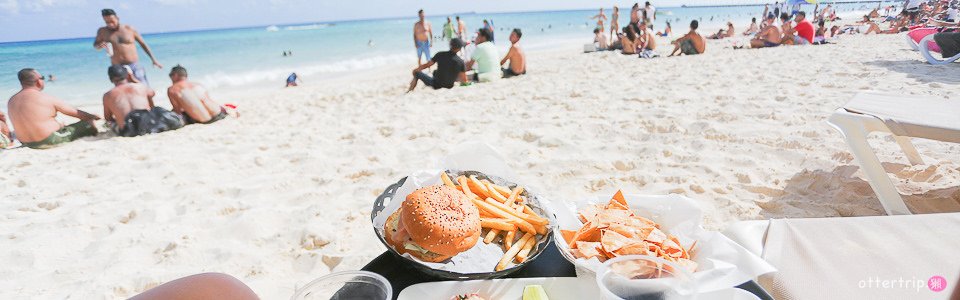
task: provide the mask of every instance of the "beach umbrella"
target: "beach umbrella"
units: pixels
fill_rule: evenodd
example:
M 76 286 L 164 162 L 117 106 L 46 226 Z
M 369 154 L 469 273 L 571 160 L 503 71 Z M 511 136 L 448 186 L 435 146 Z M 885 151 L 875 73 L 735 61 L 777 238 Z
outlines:
M 788 5 L 806 4 L 817 4 L 818 2 L 818 0 L 789 0 L 788 3 Z

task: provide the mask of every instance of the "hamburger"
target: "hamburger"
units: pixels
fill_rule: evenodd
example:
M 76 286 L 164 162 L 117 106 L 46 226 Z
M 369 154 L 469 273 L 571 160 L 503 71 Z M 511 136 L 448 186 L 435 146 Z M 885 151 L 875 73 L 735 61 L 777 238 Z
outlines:
M 408 195 L 399 209 L 388 217 L 384 228 L 386 241 L 400 254 L 406 253 L 425 262 L 441 262 L 471 248 L 478 242 L 481 232 L 479 210 L 462 191 L 443 185 L 434 185 L 421 188 Z

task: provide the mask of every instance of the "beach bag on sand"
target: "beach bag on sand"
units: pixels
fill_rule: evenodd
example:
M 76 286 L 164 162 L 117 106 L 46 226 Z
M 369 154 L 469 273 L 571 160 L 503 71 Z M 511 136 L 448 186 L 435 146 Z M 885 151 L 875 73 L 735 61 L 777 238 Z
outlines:
M 640 58 L 655 58 L 660 56 L 658 53 L 653 50 L 643 50 L 639 55 Z

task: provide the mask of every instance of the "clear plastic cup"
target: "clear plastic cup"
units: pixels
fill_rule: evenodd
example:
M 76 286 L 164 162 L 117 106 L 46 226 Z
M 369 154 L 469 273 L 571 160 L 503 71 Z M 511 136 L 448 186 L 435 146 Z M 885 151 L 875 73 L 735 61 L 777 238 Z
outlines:
M 606 261 L 596 272 L 596 280 L 604 300 L 623 300 L 658 299 L 675 300 L 679 299 L 692 300 L 696 299 L 697 289 L 692 273 L 674 263 L 658 257 L 642 255 L 629 255 L 614 258 Z
M 314 280 L 297 290 L 291 300 L 305 300 L 312 299 L 335 300 L 390 300 L 392 297 L 392 288 L 387 279 L 378 274 L 366 271 L 343 271 L 329 274 Z

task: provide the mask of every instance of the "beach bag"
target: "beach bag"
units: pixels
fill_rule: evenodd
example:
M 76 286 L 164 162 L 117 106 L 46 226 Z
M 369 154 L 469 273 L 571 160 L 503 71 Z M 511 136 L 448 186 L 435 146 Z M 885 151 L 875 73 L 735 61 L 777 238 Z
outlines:
M 640 58 L 655 58 L 660 56 L 658 53 L 653 50 L 649 50 L 649 49 L 641 52 L 639 55 Z

